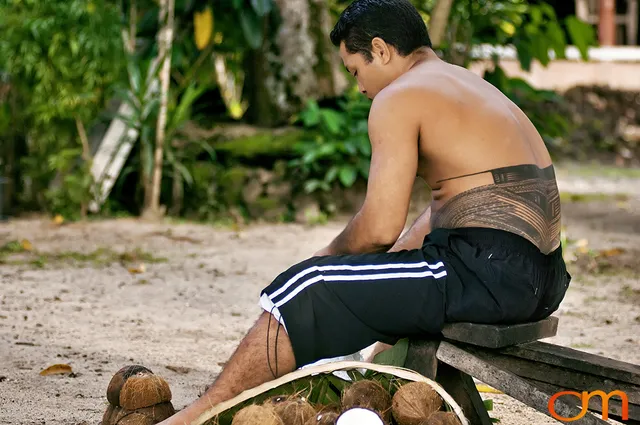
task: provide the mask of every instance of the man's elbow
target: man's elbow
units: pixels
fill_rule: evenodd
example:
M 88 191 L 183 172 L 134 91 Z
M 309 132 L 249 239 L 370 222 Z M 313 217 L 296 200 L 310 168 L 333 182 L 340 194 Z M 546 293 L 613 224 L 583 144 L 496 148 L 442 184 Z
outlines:
M 377 248 L 377 250 L 386 251 L 395 245 L 402 231 L 402 229 L 397 230 L 397 229 L 385 227 L 373 232 L 373 238 L 372 242 Z

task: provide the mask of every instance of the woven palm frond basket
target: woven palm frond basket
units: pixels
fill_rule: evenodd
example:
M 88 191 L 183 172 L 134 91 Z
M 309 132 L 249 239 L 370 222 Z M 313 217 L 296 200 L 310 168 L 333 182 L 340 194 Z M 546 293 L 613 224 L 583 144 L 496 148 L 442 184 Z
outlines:
M 192 425 L 227 425 L 252 422 L 243 422 L 233 416 L 248 406 L 272 406 L 280 400 L 289 399 L 302 400 L 312 416 L 331 406 L 338 409 L 338 415 L 345 411 L 345 395 L 351 386 L 361 380 L 376 381 L 388 394 L 387 400 L 389 404 L 398 390 L 409 383 L 418 382 L 425 383 L 430 387 L 429 391 L 438 401 L 438 411 L 446 413 L 458 425 L 470 425 L 459 405 L 455 401 L 439 384 L 413 371 L 400 367 L 353 361 L 338 361 L 302 368 L 269 382 L 243 392 L 237 396 L 210 409 L 198 418 Z M 397 413 L 389 407 L 388 412 L 379 414 L 385 425 L 399 424 Z M 299 423 L 310 424 L 315 422 L 309 418 Z M 287 425 L 285 420 L 275 423 Z M 396 402 L 394 398 L 393 405 L 396 410 Z

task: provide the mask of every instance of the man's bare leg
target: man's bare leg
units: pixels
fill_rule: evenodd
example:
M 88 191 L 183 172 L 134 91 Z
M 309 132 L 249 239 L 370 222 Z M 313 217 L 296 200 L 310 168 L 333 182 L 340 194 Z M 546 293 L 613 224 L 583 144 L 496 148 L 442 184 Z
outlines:
M 271 314 L 264 311 L 255 324 L 243 339 L 211 387 L 196 401 L 181 411 L 161 423 L 163 425 L 190 424 L 201 415 L 210 408 L 239 394 L 245 390 L 252 388 L 290 372 L 295 369 L 295 358 L 289 338 L 282 326 Z

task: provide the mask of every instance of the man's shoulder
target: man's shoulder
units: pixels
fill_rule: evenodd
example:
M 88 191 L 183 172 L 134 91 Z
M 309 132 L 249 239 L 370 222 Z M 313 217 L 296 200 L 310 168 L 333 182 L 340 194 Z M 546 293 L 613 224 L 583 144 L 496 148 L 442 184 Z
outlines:
M 372 112 L 400 114 L 406 113 L 410 116 L 419 110 L 423 111 L 427 108 L 438 103 L 442 96 L 437 86 L 431 83 L 422 83 L 413 79 L 397 79 L 391 83 L 377 94 L 373 101 L 371 106 Z

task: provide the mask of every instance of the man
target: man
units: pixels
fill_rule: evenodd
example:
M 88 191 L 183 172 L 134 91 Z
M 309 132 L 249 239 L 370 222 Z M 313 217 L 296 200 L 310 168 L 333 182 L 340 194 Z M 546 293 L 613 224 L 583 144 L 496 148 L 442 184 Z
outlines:
M 173 424 L 189 423 L 210 407 L 269 380 L 315 361 L 354 353 L 377 342 L 392 344 L 402 337 L 438 333 L 445 322 L 512 323 L 543 319 L 557 309 L 570 282 L 560 248 L 560 202 L 551 159 L 539 134 L 521 110 L 493 86 L 463 68 L 444 63 L 433 51 L 423 19 L 407 0 L 356 0 L 343 12 L 331 35 L 346 67 L 358 83 L 360 91 L 373 100 L 368 121 L 372 155 L 367 193 L 363 206 L 339 236 L 314 256 L 282 273 L 261 293 L 260 304 L 265 310 L 239 346 L 211 388 L 200 399 L 165 422 Z M 432 188 L 433 203 L 399 240 L 408 212 L 412 186 L 417 175 Z

